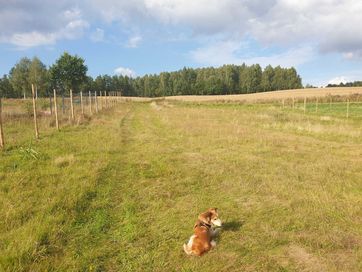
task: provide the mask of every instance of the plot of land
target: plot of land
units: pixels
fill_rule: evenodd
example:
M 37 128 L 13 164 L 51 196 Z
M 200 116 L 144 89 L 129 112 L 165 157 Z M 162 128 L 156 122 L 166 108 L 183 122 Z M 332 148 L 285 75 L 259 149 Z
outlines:
M 123 103 L 83 124 L 65 127 L 58 133 L 51 129 L 44 131 L 39 141 L 29 141 L 32 131 L 32 122 L 20 124 L 16 132 L 8 122 L 4 130 L 11 139 L 6 150 L 0 156 L 0 271 L 362 271 L 362 128 L 360 118 L 351 116 L 348 120 L 342 115 L 326 110 L 321 112 L 304 114 L 302 110 L 283 109 L 272 105 L 194 104 L 173 103 L 164 101 L 148 103 Z M 187 257 L 182 250 L 182 245 L 192 233 L 193 224 L 198 214 L 209 207 L 218 207 L 224 224 L 216 249 L 200 258 Z

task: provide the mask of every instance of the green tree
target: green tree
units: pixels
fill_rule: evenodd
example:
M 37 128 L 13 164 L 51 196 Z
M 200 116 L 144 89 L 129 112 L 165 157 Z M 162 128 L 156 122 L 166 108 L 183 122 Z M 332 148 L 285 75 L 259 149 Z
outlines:
M 29 72 L 31 64 L 31 60 L 30 59 L 25 57 L 26 58 L 19 59 L 21 60 L 17 63 L 15 65 L 10 71 L 9 76 L 10 74 L 10 81 L 13 88 L 14 94 L 15 97 L 19 97 L 24 96 L 24 98 L 31 95 L 31 86 L 29 80 Z
M 88 94 L 88 91 L 97 91 L 99 93 L 95 86 L 93 79 L 91 76 L 87 76 L 83 82 L 79 85 L 79 91 L 82 91 L 84 95 L 85 94 Z
M 261 87 L 262 91 L 271 91 L 273 90 L 272 81 L 273 83 L 274 72 L 274 68 L 270 65 L 268 65 L 264 70 L 262 74 L 261 83 Z
M 303 87 L 301 78 L 300 77 L 297 73 L 297 72 L 294 67 L 287 69 L 286 70 L 286 80 L 288 84 L 288 89 L 298 89 Z
M 36 57 L 34 57 L 31 62 L 29 69 L 28 80 L 30 84 L 34 84 L 36 89 L 36 96 L 40 95 L 45 96 L 48 92 L 49 87 L 48 72 L 46 66 Z
M 56 62 L 55 64 L 51 66 L 49 71 L 52 85 L 53 88 L 58 88 L 62 93 L 66 92 L 70 89 L 79 90 L 82 84 L 86 83 L 87 79 L 86 75 L 88 68 L 84 63 L 84 59 L 77 56 L 78 55 L 73 56 L 65 52 Z
M 227 92 L 229 94 L 237 93 L 237 92 L 239 88 L 239 73 L 236 65 L 226 65 L 221 68 L 224 76 L 224 80 Z
M 13 88 L 7 75 L 4 75 L 0 80 L 0 97 L 8 97 L 15 98 L 16 96 L 16 95 L 13 90 Z

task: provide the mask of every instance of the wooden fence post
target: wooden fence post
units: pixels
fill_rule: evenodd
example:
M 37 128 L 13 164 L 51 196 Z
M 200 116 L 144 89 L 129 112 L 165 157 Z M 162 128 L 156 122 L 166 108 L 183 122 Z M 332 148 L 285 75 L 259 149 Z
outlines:
M 74 122 L 74 113 L 73 98 L 73 93 L 71 88 L 70 91 L 70 96 L 71 110 L 71 118 Z
M 89 106 L 90 116 L 92 113 L 92 104 L 91 91 L 89 91 Z
M 36 139 L 39 139 L 39 134 L 37 120 L 37 115 L 36 104 L 35 93 L 34 84 L 32 84 L 32 93 L 33 107 L 34 121 L 35 135 Z
M 84 111 L 83 98 L 83 94 L 81 90 L 80 95 L 80 99 L 81 107 L 81 111 L 82 115 L 84 115 Z
M 53 92 L 54 98 L 54 109 L 55 117 L 56 125 L 56 129 L 59 130 L 58 114 L 57 107 L 57 100 L 56 91 L 54 88 Z
M 99 103 L 100 109 L 101 111 L 103 108 L 102 93 L 102 91 L 99 91 L 99 95 L 100 101 L 99 100 L 100 105 Z
M 98 104 L 97 91 L 95 91 L 94 94 L 95 100 L 95 104 L 96 112 L 97 114 L 99 109 L 98 108 Z
M 51 93 L 49 96 L 49 102 L 50 114 L 53 115 L 52 99 Z
M 349 117 L 349 108 L 350 102 L 348 97 L 347 99 L 347 109 L 346 114 L 347 120 Z
M 64 94 L 62 94 L 62 113 L 64 116 L 65 112 L 65 101 Z
M 109 92 L 108 94 L 106 90 L 105 93 L 105 98 L 107 110 L 109 107 L 109 99 L 108 101 Z
M 0 96 L 0 148 L 3 149 L 4 147 L 4 137 L 2 123 L 2 100 Z
M 107 97 L 107 93 L 108 92 L 104 91 L 104 96 L 105 108 L 108 108 Z
M 306 112 L 306 97 L 304 97 L 304 115 Z

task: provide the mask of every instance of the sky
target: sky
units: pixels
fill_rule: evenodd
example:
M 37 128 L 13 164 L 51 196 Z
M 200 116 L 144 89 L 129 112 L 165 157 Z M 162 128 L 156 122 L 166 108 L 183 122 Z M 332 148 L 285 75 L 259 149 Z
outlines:
M 191 67 L 221 66 L 225 64 L 255 64 L 288 67 L 294 66 L 303 79 L 303 83 L 318 86 L 334 83 L 362 80 L 362 1 L 356 0 L 177 0 L 0 0 L 0 75 L 6 74 L 20 58 L 37 56 L 48 66 L 53 64 L 64 51 L 84 57 L 90 75 L 94 77 L 101 74 L 120 74 L 134 77 Z

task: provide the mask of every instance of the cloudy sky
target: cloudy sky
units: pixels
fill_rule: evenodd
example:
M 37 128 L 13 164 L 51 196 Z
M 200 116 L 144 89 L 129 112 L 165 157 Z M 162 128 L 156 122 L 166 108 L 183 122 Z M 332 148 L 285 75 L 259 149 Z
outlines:
M 358 0 L 201 0 L 59 0 L 0 0 L 0 74 L 8 73 L 9 69 L 23 56 L 31 57 L 37 55 L 46 65 L 51 65 L 64 51 L 81 56 L 86 59 L 90 75 L 95 76 L 99 74 L 125 74 L 133 76 L 177 70 L 185 66 L 190 67 L 219 66 L 225 64 L 258 63 L 263 67 L 269 64 L 286 67 L 295 66 L 302 77 L 304 84 L 322 85 L 332 82 L 362 80 L 362 1 Z

